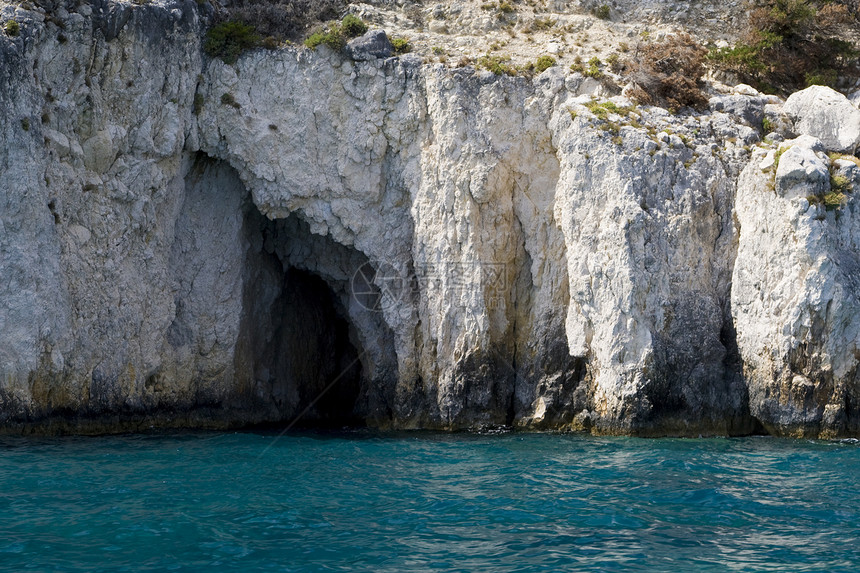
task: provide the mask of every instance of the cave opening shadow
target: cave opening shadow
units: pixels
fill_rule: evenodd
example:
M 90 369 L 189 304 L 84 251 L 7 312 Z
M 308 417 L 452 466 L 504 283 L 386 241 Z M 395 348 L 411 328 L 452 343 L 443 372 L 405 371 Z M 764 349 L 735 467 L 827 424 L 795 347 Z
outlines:
M 363 427 L 366 421 L 357 413 L 357 404 L 362 388 L 362 372 L 361 357 L 350 339 L 350 326 L 343 306 L 327 283 L 315 274 L 295 268 L 288 268 L 285 275 L 277 311 L 281 321 L 275 333 L 272 361 L 273 397 L 284 415 L 284 422 L 295 428 L 324 428 Z

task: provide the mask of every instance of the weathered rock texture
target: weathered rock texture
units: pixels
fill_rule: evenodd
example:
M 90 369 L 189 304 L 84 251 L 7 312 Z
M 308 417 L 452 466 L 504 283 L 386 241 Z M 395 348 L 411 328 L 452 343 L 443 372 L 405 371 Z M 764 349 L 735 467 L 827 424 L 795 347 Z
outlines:
M 820 436 L 858 434 L 858 225 L 852 193 L 829 212 L 822 203 L 833 168 L 860 185 L 853 162 L 824 155 L 820 132 L 785 144 L 777 167 L 773 146 L 759 143 L 760 117 L 782 118 L 783 136 L 805 133 L 804 109 L 784 115 L 780 101 L 741 92 L 721 98 L 709 114 L 675 117 L 660 109 L 595 109 L 590 95 L 603 89 L 593 80 L 552 68 L 533 81 L 423 64 L 416 57 L 354 60 L 325 48 L 254 51 L 232 66 L 200 55 L 205 9 L 190 1 L 140 6 L 101 2 L 45 17 L 18 9 L 21 35 L 0 40 L 0 134 L 0 423 L 6 428 L 106 431 L 154 425 L 224 426 L 295 421 L 405 428 L 469 428 L 493 425 L 647 435 L 744 434 L 764 429 L 777 434 Z
M 771 433 L 830 436 L 860 433 L 860 379 L 857 375 L 860 337 L 860 224 L 855 200 L 848 194 L 842 207 L 830 210 L 820 201 L 823 194 L 830 192 L 829 159 L 818 140 L 805 136 L 784 144 L 778 167 L 764 171 L 753 160 L 743 172 L 739 181 L 736 214 L 741 230 L 732 288 L 732 308 L 748 386 L 752 413 Z M 856 170 L 852 172 L 853 186 L 860 186 Z
M 795 129 L 799 132 L 804 133 L 820 138 L 824 146 L 833 151 L 853 154 L 860 145 L 860 112 L 846 97 L 830 88 L 823 86 L 814 86 L 789 96 L 785 103 L 784 112 L 796 122 Z

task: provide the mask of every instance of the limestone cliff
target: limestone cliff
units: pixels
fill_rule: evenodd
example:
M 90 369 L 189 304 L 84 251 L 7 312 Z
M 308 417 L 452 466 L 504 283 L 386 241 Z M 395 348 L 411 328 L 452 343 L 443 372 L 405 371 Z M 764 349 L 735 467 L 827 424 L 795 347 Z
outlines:
M 497 425 L 644 435 L 745 434 L 763 429 L 776 434 L 827 436 L 860 434 L 858 204 L 848 189 L 860 183 L 855 159 L 860 111 L 836 92 L 803 91 L 794 104 L 744 88 L 713 98 L 706 114 L 677 116 L 655 107 L 633 107 L 620 96 L 606 102 L 600 83 L 554 66 L 533 80 L 423 63 L 415 56 L 357 61 L 323 47 L 251 51 L 232 66 L 201 55 L 207 8 L 190 1 L 140 5 L 99 1 L 50 15 L 18 8 L 19 35 L 0 38 L 0 199 L 0 422 L 5 428 L 106 431 L 155 425 L 220 427 L 269 422 L 365 423 L 384 428 L 471 428 Z M 837 106 L 836 125 L 810 119 Z M 762 140 L 763 116 L 783 134 Z

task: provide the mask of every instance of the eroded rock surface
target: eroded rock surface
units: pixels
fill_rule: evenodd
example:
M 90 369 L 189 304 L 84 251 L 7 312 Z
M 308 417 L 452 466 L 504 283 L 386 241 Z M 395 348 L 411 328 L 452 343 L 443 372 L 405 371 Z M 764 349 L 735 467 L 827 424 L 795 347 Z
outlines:
M 860 144 L 860 111 L 845 96 L 826 86 L 814 86 L 788 96 L 783 110 L 795 121 L 795 131 L 800 134 L 809 135 L 820 139 L 823 145 L 833 151 L 854 154 Z
M 783 144 L 783 152 L 759 140 L 762 117 L 784 117 L 805 134 L 803 108 L 785 114 L 780 100 L 746 92 L 716 101 L 708 114 L 675 116 L 658 108 L 634 108 L 623 98 L 596 100 L 602 85 L 554 66 L 533 80 L 422 63 L 417 57 L 350 59 L 325 47 L 249 52 L 233 66 L 201 56 L 200 39 L 207 11 L 193 2 L 137 6 L 102 2 L 62 15 L 63 26 L 19 10 L 21 36 L 2 39 L 0 186 L 0 420 L 5 428 L 107 431 L 152 425 L 225 426 L 272 422 L 357 423 L 400 428 L 472 428 L 496 425 L 646 435 L 745 434 L 764 426 L 775 434 L 834 435 L 857 434 L 857 252 L 853 194 L 846 192 L 839 208 L 826 208 L 832 170 L 857 186 L 855 162 L 825 155 L 844 148 L 808 137 Z
M 821 150 L 821 143 L 806 136 L 784 143 L 778 169 L 763 170 L 752 161 L 740 176 L 735 214 L 741 231 L 734 273 L 731 303 L 749 392 L 751 412 L 770 432 L 800 436 L 827 436 L 857 434 L 860 423 L 858 415 L 858 342 L 860 338 L 860 320 L 858 236 L 857 203 L 853 193 L 844 194 L 842 206 L 827 206 L 824 196 L 832 191 L 828 174 L 830 159 Z M 860 179 L 855 177 L 851 184 L 860 186 Z M 777 192 L 767 191 L 772 184 Z

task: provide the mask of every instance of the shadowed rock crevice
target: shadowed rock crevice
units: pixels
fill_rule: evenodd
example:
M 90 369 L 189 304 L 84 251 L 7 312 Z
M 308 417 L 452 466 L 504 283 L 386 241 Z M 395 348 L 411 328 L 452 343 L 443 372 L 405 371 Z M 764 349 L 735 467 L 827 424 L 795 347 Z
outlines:
M 349 307 L 354 303 L 349 290 L 350 272 L 367 260 L 354 249 L 338 244 L 326 236 L 314 235 L 296 214 L 274 222 L 261 215 L 235 171 L 226 163 L 201 155 L 190 169 L 186 184 L 186 197 L 179 216 L 171 264 L 177 277 L 175 303 L 176 315 L 166 333 L 166 346 L 174 359 L 171 366 L 148 378 L 147 393 L 154 396 L 162 390 L 158 380 L 169 380 L 173 389 L 184 377 L 190 407 L 205 405 L 222 407 L 225 418 L 234 423 L 286 423 L 304 426 L 364 426 L 367 416 L 384 417 L 384 407 L 370 389 L 373 374 L 385 370 L 379 355 L 394 354 L 389 348 L 362 352 L 362 339 L 384 341 L 386 333 L 378 317 L 366 309 Z M 363 322 L 356 327 L 353 316 Z
M 350 341 L 349 325 L 333 293 L 321 278 L 305 271 L 289 268 L 284 275 L 283 285 L 276 307 L 279 323 L 273 337 L 268 359 L 272 398 L 281 412 L 295 412 L 293 419 L 297 425 L 352 426 L 365 424 L 355 407 L 360 393 L 362 380 L 359 354 Z

